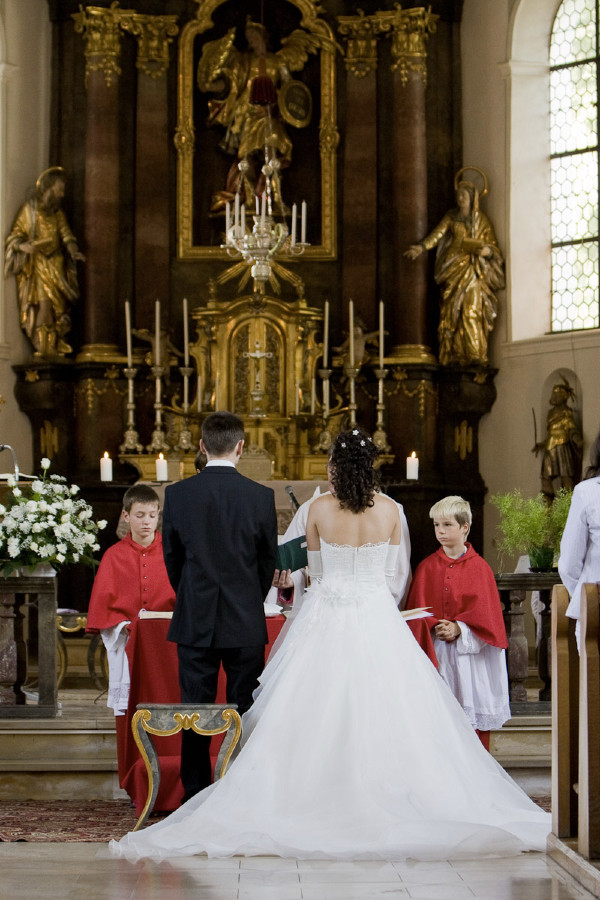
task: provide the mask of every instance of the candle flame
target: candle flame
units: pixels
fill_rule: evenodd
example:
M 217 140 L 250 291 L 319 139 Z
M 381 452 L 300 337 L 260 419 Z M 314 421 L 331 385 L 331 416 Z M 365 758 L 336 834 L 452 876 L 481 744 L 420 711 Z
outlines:
M 416 458 L 416 453 L 414 450 L 411 454 L 411 458 Z
M 158 458 L 162 460 L 164 457 L 162 451 L 160 454 L 159 452 L 159 456 Z
M 108 452 L 104 452 L 104 457 L 105 459 L 109 459 L 110 458 Z

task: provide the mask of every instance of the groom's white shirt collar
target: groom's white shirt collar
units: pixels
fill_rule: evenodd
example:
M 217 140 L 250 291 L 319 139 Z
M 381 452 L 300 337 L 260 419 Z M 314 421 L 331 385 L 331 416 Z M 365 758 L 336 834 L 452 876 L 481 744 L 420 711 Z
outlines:
M 221 459 L 210 459 L 206 464 L 205 468 L 215 466 L 226 466 L 236 468 L 235 464 L 229 460 Z

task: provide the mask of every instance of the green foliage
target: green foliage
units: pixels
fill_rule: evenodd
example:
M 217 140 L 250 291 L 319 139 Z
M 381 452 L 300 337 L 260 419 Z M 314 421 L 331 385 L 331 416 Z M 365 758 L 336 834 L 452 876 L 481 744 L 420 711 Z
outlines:
M 541 492 L 534 497 L 524 497 L 519 488 L 507 493 L 490 496 L 491 503 L 498 508 L 500 515 L 498 548 L 502 556 L 506 553 L 533 554 L 540 548 L 550 548 L 554 554 L 559 552 L 561 538 L 570 506 L 572 491 L 561 488 L 557 491 L 553 503 L 549 505 Z

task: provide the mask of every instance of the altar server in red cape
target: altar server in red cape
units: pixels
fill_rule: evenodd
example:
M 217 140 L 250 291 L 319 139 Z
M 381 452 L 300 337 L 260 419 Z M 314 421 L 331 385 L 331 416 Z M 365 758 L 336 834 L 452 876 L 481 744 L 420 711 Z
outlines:
M 175 593 L 169 581 L 164 561 L 161 535 L 157 530 L 159 515 L 159 496 L 148 484 L 136 484 L 127 490 L 123 499 L 122 517 L 131 531 L 104 553 L 94 581 L 87 619 L 87 632 L 100 633 L 106 649 L 109 668 L 109 684 L 107 706 L 113 709 L 116 717 L 118 745 L 123 743 L 123 732 L 129 727 L 127 714 L 130 682 L 129 661 L 125 650 L 128 638 L 127 626 L 139 616 L 140 610 L 173 612 Z M 120 779 L 125 774 L 119 771 Z
M 440 549 L 421 562 L 414 575 L 406 608 L 431 607 L 432 617 L 409 623 L 417 639 L 433 661 L 437 662 L 440 673 L 453 692 L 485 746 L 489 749 L 489 731 L 500 727 L 510 716 L 508 685 L 505 651 L 507 642 L 500 599 L 492 570 L 466 540 L 472 521 L 470 506 L 462 497 L 450 496 L 441 500 L 432 507 L 430 512 Z

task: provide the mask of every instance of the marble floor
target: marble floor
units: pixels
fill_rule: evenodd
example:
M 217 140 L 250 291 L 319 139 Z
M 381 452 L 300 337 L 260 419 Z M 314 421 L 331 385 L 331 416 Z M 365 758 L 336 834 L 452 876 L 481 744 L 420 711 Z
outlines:
M 373 898 L 418 898 L 424 900 L 463 900 L 470 897 L 491 900 L 584 900 L 592 897 L 544 854 L 534 853 L 508 859 L 453 862 L 342 862 L 285 860 L 269 857 L 214 860 L 195 857 L 157 864 L 147 860 L 135 863 L 109 857 L 106 844 L 80 843 L 0 843 L 0 900 L 60 898 L 82 898 L 86 900 L 216 900 L 369 900 Z

